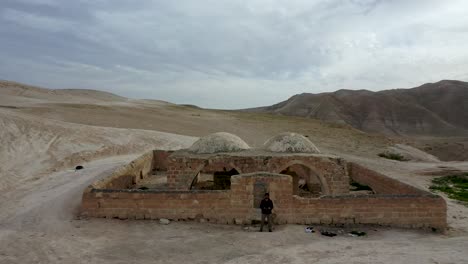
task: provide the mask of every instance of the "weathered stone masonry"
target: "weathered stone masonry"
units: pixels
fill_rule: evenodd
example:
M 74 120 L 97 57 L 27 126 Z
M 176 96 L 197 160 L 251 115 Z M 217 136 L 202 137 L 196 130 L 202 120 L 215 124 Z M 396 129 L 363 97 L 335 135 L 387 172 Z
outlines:
M 345 194 L 349 192 L 349 178 L 346 172 L 346 168 L 344 160 L 338 157 L 329 155 L 282 154 L 282 155 L 260 152 L 255 152 L 251 153 L 247 151 L 240 155 L 233 154 L 211 155 L 192 155 L 186 152 L 179 152 L 169 157 L 167 176 L 168 184 L 171 189 L 182 190 L 188 190 L 194 178 L 200 170 L 215 171 L 220 171 L 226 168 L 234 168 L 241 173 L 267 172 L 274 173 L 279 173 L 292 165 L 299 164 L 311 169 L 319 179 L 322 185 L 325 194 Z
M 172 219 L 193 219 L 202 217 L 211 222 L 231 224 L 249 223 L 258 218 L 259 211 L 254 199 L 256 186 L 264 186 L 275 203 L 275 222 L 282 224 L 287 223 L 310 224 L 373 224 L 402 227 L 446 229 L 446 203 L 441 197 L 410 186 L 354 163 L 347 163 L 342 159 L 334 156 L 311 154 L 284 154 L 246 151 L 235 153 L 226 153 L 210 155 L 195 155 L 182 151 L 172 153 L 158 150 L 144 155 L 130 164 L 119 169 L 107 178 L 90 185 L 83 193 L 82 214 L 94 217 L 145 219 L 167 218 Z M 301 197 L 293 194 L 293 176 L 277 174 L 292 164 L 301 164 L 313 170 L 323 185 L 323 195 L 316 198 Z M 214 171 L 234 167 L 240 174 L 231 177 L 231 190 L 189 190 L 191 182 L 199 170 Z M 149 176 L 151 170 L 166 172 L 168 186 L 166 190 L 148 190 L 130 189 L 131 185 Z M 364 195 L 350 195 L 348 184 L 350 178 L 356 181 L 370 186 L 376 194 Z

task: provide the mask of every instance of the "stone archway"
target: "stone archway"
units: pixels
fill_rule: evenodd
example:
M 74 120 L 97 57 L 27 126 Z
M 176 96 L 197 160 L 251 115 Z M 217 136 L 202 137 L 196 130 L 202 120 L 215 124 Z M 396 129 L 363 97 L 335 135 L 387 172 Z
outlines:
M 293 182 L 293 194 L 296 195 L 308 197 L 317 197 L 321 195 L 325 195 L 330 193 L 327 182 L 321 174 L 317 172 L 315 168 L 301 161 L 296 160 L 289 163 L 281 169 L 278 173 L 292 176 Z

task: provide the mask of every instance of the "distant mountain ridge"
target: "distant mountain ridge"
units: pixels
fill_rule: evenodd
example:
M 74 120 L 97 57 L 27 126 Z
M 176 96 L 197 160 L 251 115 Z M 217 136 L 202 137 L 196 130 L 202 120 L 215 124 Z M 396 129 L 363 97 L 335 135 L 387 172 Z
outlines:
M 5 96 L 16 96 L 35 99 L 45 99 L 50 100 L 56 98 L 62 100 L 73 97 L 75 99 L 81 98 L 86 99 L 106 101 L 125 101 L 128 99 L 123 97 L 109 92 L 87 89 L 52 89 L 44 88 L 36 86 L 24 84 L 12 81 L 0 80 L 0 95 Z
M 315 94 L 306 93 L 295 95 L 287 100 L 271 106 L 248 109 L 244 111 L 278 114 L 292 116 L 297 116 L 317 119 L 329 122 L 348 124 L 363 131 L 381 133 L 389 135 L 398 135 L 411 136 L 415 135 L 446 136 L 468 136 L 468 82 L 449 80 L 443 80 L 435 83 L 428 83 L 415 88 L 386 90 L 375 92 L 364 90 L 339 90 L 334 92 Z

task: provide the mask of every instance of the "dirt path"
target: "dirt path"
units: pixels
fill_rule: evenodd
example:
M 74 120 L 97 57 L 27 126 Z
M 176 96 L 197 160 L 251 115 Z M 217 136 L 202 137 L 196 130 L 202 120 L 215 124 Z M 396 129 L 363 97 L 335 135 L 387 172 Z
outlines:
M 344 234 L 334 238 L 324 237 L 318 234 L 308 234 L 304 232 L 304 226 L 296 225 L 278 226 L 273 233 L 248 232 L 237 226 L 215 225 L 211 224 L 174 222 L 169 225 L 161 225 L 156 221 L 126 221 L 101 219 L 77 220 L 75 215 L 80 202 L 82 189 L 92 181 L 104 175 L 110 170 L 130 160 L 131 155 L 106 159 L 85 164 L 85 170 L 77 172 L 65 171 L 56 173 L 40 183 L 33 183 L 14 193 L 8 201 L 1 201 L 0 226 L 0 263 L 174 263 L 468 263 L 468 236 L 452 234 L 444 235 L 415 231 L 392 229 L 365 229 L 370 234 L 366 237 L 358 238 Z

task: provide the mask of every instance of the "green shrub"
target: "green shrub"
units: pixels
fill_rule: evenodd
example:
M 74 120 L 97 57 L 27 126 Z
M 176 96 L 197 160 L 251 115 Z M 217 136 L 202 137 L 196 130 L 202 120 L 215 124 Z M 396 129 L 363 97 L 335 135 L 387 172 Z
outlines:
M 379 153 L 378 156 L 381 157 L 388 159 L 400 161 L 407 161 L 407 159 L 403 156 L 400 154 L 396 153 L 382 152 L 384 153 Z
M 443 192 L 447 194 L 449 198 L 457 200 L 468 203 L 468 173 L 463 173 L 465 174 L 454 175 L 442 177 L 434 178 L 432 181 L 432 185 L 430 186 L 430 190 L 435 191 L 439 191 Z

